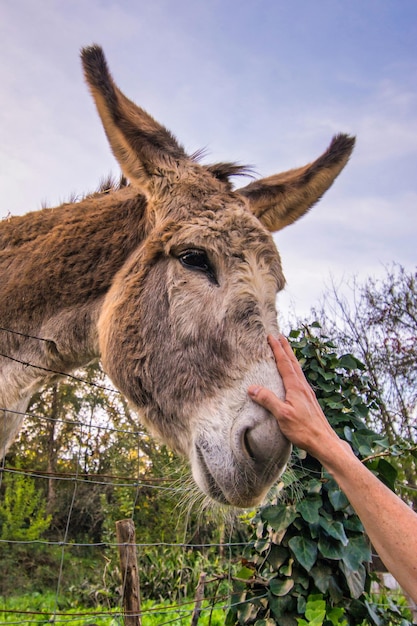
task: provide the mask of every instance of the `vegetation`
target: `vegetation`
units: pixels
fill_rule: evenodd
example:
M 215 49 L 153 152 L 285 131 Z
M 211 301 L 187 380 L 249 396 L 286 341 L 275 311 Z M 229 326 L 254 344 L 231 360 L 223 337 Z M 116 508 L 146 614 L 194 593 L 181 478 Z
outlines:
M 313 313 L 340 350 L 353 353 L 363 362 L 374 400 L 366 419 L 368 425 L 386 436 L 391 446 L 399 442 L 403 445 L 409 443 L 408 454 L 397 454 L 393 462 L 398 474 L 402 497 L 417 509 L 417 456 L 416 452 L 417 442 L 417 271 L 408 272 L 400 265 L 394 264 L 386 269 L 385 277 L 378 280 L 370 278 L 361 284 L 354 280 L 350 280 L 350 297 L 341 296 L 335 286 L 325 295 L 321 308 Z
M 56 595 L 50 592 L 46 593 L 36 593 L 15 598 L 8 598 L 0 609 L 0 624 L 17 623 L 22 624 L 25 615 L 29 624 L 64 623 L 73 626 L 123 626 L 123 617 L 119 608 L 109 610 L 105 605 L 87 609 L 81 606 L 70 607 L 63 601 L 56 601 Z M 166 623 L 172 626 L 189 626 L 194 606 L 189 602 L 178 605 L 172 605 L 167 602 L 158 604 L 146 601 L 142 604 L 142 622 L 147 626 L 161 626 Z M 214 607 L 205 602 L 202 607 L 201 615 L 199 619 L 199 626 L 224 626 L 224 613 L 222 605 Z
M 34 398 L 20 441 L 10 450 L 0 477 L 0 624 L 19 621 L 18 613 L 2 611 L 33 611 L 30 621 L 44 623 L 55 613 L 71 614 L 71 624 L 120 624 L 121 584 L 114 522 L 132 516 L 136 524 L 143 598 L 167 613 L 148 612 L 143 624 L 190 623 L 190 608 L 182 605 L 193 599 L 201 571 L 207 572 L 205 595 L 208 607 L 217 606 L 214 612 L 206 611 L 198 623 L 267 626 L 390 624 L 410 624 L 411 616 L 403 600 L 388 596 L 372 596 L 371 550 L 360 523 L 343 494 L 315 459 L 295 449 L 292 466 L 271 496 L 270 502 L 256 512 L 225 519 L 222 511 L 202 510 L 181 461 L 146 435 L 122 397 L 112 389 L 96 363 L 74 377 L 55 384 Z M 320 322 L 306 323 L 289 335 L 294 349 L 328 419 L 341 437 L 349 441 L 356 453 L 385 483 L 415 505 L 417 454 L 415 440 L 417 304 L 416 277 L 394 265 L 382 282 L 371 281 L 356 289 L 353 310 L 335 292 L 322 311 L 316 314 Z M 91 617 L 83 616 L 78 622 L 75 614 L 89 612 Z
M 291 626 L 314 624 L 356 626 L 362 623 L 377 623 L 407 624 L 407 615 L 395 608 L 392 616 L 385 606 L 383 613 L 369 598 L 371 579 L 369 568 L 371 549 L 361 524 L 343 493 L 317 460 L 300 450 L 296 450 L 292 470 L 273 502 L 261 508 L 254 517 L 252 540 L 246 551 L 247 563 L 237 574 L 238 580 L 233 587 L 236 606 L 229 611 L 226 625 L 245 624 Z M 316 323 L 309 327 L 294 331 L 290 335 L 292 346 L 308 380 L 312 385 L 325 414 L 340 437 L 348 441 L 358 456 L 390 487 L 394 487 L 396 472 L 389 455 L 399 453 L 398 443 L 393 450 L 387 439 L 367 427 L 365 420 L 376 402 L 362 363 L 349 353 L 338 357 L 335 346 L 321 331 L 320 325 Z

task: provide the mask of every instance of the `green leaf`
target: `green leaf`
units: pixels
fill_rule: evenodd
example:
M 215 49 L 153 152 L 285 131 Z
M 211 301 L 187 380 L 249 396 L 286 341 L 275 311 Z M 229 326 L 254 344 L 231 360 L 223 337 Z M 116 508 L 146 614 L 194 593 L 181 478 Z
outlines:
M 289 577 L 292 575 L 292 572 L 294 561 L 293 559 L 289 559 L 288 563 L 284 565 L 279 569 L 279 573 L 282 575 Z
M 346 614 L 345 609 L 341 607 L 335 607 L 326 611 L 326 619 L 332 623 L 332 626 L 348 626 L 346 619 L 341 620 Z
M 329 593 L 331 600 L 333 604 L 340 604 L 344 598 L 344 594 L 342 590 L 338 584 L 337 580 L 333 575 L 330 579 L 329 586 Z
M 314 496 L 310 496 L 304 499 L 297 503 L 296 509 L 301 515 L 306 522 L 313 524 L 319 522 L 319 510 L 322 505 L 322 498 L 318 495 Z
M 270 552 L 267 558 L 268 563 L 270 564 L 273 570 L 277 571 L 279 567 L 281 567 L 289 557 L 289 550 L 281 546 L 273 544 L 271 548 Z
M 357 431 L 352 434 L 352 438 L 351 443 L 354 449 L 355 449 L 363 456 L 368 456 L 372 454 L 373 438 L 373 433 L 369 434 L 369 431 Z
M 322 534 L 318 542 L 318 548 L 323 557 L 333 560 L 340 560 L 342 557 L 346 548 L 338 541 L 336 541 L 333 539 Z
M 317 544 L 313 541 L 303 536 L 297 536 L 299 537 L 294 537 L 289 540 L 288 544 L 294 554 L 297 561 L 309 572 L 316 561 L 317 557 Z
M 363 534 L 356 537 L 350 537 L 348 544 L 344 550 L 342 557 L 344 564 L 352 570 L 357 570 L 362 563 L 371 561 L 371 551 L 369 542 Z
M 239 623 L 244 624 L 250 622 L 255 619 L 259 611 L 259 607 L 255 605 L 249 601 L 247 601 L 238 607 L 238 615 Z
M 236 618 L 237 612 L 234 607 L 228 610 L 225 621 L 225 626 L 235 626 L 236 622 Z
M 361 596 L 364 592 L 366 577 L 366 571 L 364 566 L 360 565 L 357 570 L 352 570 L 342 561 L 340 568 L 344 574 L 349 588 L 350 593 L 352 598 L 357 599 Z
M 344 525 L 345 529 L 350 531 L 362 533 L 364 532 L 364 528 L 362 523 L 359 518 L 355 515 L 351 515 L 350 517 L 344 520 Z
M 292 595 L 278 596 L 273 595 L 269 590 L 268 595 L 268 600 L 269 606 L 274 616 L 280 620 L 279 623 L 282 624 L 286 623 L 285 617 L 292 614 L 296 609 L 296 603 L 295 599 Z
M 236 573 L 236 577 L 245 580 L 251 579 L 254 575 L 254 570 L 246 567 L 244 566 Z
M 319 480 L 314 478 L 309 480 L 306 487 L 306 490 L 308 494 L 319 494 L 321 491 L 323 486 L 322 481 Z
M 346 355 L 341 356 L 338 361 L 338 367 L 343 368 L 347 370 L 353 370 L 358 369 L 361 365 L 362 367 L 362 363 L 356 359 L 353 355 L 349 354 L 344 354 Z
M 396 469 L 390 462 L 382 458 L 378 460 L 377 470 L 380 478 L 390 489 L 394 491 L 398 473 Z
M 299 567 L 297 568 L 294 566 L 292 574 L 292 578 L 296 584 L 301 586 L 302 588 L 307 590 L 310 586 L 310 579 L 309 574 L 305 571 L 303 567 Z
M 306 599 L 303 595 L 299 595 L 297 599 L 297 612 L 300 614 L 304 614 L 306 607 Z
M 305 616 L 308 620 L 309 625 L 320 626 L 322 625 L 326 614 L 326 603 L 321 595 L 310 595 L 308 598 L 305 612 Z
M 341 489 L 335 484 L 334 487 L 328 489 L 328 496 L 331 503 L 335 511 L 339 511 L 345 509 L 349 505 L 349 501 Z
M 270 541 L 269 537 L 266 537 L 266 538 L 256 541 L 254 545 L 255 550 L 259 552 L 260 553 L 264 552 L 270 545 Z
M 318 538 L 320 534 L 320 527 L 319 522 L 315 523 L 310 523 L 309 526 L 309 530 L 311 538 L 314 540 L 318 539 Z
M 310 574 L 312 577 L 315 585 L 320 592 L 326 593 L 329 587 L 330 579 L 332 575 L 332 569 L 327 565 L 320 563 L 311 569 Z
M 270 505 L 261 511 L 261 518 L 269 523 L 273 530 L 278 531 L 287 529 L 297 516 L 297 513 L 292 505 L 276 504 L 278 505 Z
M 317 382 L 318 387 L 324 391 L 329 393 L 333 391 L 334 390 L 334 386 L 331 382 L 327 382 L 319 380 Z
M 308 626 L 322 626 L 323 624 L 323 620 L 325 616 L 326 615 L 323 616 L 321 612 L 316 614 L 315 615 L 312 619 L 309 619 L 308 624 Z
M 287 595 L 290 592 L 294 585 L 294 581 L 288 578 L 282 579 L 273 578 L 269 584 L 271 593 L 279 597 Z
M 380 616 L 376 613 L 375 609 L 376 607 L 372 604 L 365 600 L 365 604 L 367 608 L 369 615 L 376 626 L 383 626 L 383 622 L 380 618 Z
M 345 426 L 344 429 L 344 436 L 347 442 L 352 442 L 353 433 L 352 429 L 348 426 Z
M 321 516 L 319 521 L 320 525 L 326 533 L 326 534 L 335 539 L 338 540 L 345 546 L 349 543 L 342 523 L 333 519 L 329 520 Z

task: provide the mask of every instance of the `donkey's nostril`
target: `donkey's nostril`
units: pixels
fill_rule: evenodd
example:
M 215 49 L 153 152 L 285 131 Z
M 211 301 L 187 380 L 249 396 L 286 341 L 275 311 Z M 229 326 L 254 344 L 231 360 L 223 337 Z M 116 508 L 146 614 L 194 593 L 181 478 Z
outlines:
M 265 458 L 265 449 L 268 448 L 268 442 L 265 437 L 264 430 L 256 427 L 246 429 L 243 434 L 242 447 L 244 452 L 256 463 L 262 462 Z
M 243 433 L 242 444 L 242 448 L 245 453 L 253 460 L 256 460 L 252 451 L 250 443 L 250 439 L 249 435 L 250 429 L 246 429 Z
M 289 451 L 289 444 L 280 431 L 276 421 L 272 418 L 262 420 L 254 425 L 242 429 L 240 443 L 242 452 L 256 464 L 264 467 L 266 463 L 273 462 L 278 462 L 281 466 L 286 463 Z

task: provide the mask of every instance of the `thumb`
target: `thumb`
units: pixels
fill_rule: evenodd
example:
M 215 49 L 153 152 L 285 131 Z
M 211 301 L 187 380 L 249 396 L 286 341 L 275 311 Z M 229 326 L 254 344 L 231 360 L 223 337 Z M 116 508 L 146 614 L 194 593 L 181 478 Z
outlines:
M 256 386 L 251 386 L 248 390 L 248 394 L 253 400 L 266 409 L 276 417 L 281 416 L 283 407 L 285 403 L 278 398 L 272 391 L 264 387 Z

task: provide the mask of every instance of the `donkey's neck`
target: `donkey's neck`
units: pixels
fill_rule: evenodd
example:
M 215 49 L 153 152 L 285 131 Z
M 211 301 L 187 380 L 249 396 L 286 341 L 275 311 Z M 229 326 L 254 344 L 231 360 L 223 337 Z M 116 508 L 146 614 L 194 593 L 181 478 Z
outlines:
M 81 202 L 43 210 L 0 223 L 0 265 L 1 289 L 0 314 L 1 327 L 49 340 L 48 361 L 55 362 L 55 366 L 68 369 L 82 365 L 97 355 L 95 325 L 102 301 L 116 274 L 128 257 L 143 239 L 146 208 L 145 198 L 128 188 L 88 197 Z M 24 337 L 1 331 L 0 346 L 19 351 L 24 342 Z M 41 350 L 44 354 L 48 344 L 44 344 Z

